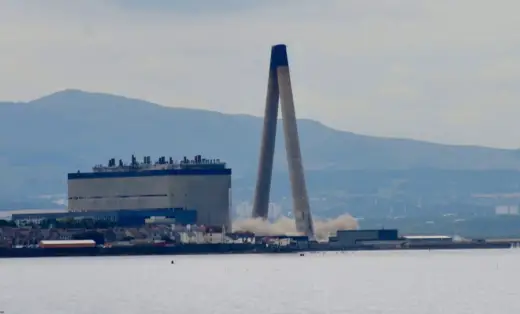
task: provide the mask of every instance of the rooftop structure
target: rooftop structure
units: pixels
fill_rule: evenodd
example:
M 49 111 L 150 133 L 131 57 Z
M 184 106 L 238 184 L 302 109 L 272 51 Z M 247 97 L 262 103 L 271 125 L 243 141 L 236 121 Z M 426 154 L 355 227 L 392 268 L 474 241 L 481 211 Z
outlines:
M 152 162 L 151 156 L 144 156 L 142 161 L 138 161 L 134 155 L 132 155 L 130 163 L 124 163 L 122 159 L 119 159 L 117 163 L 115 158 L 110 159 L 107 165 L 97 165 L 92 168 L 94 173 L 107 172 L 134 172 L 160 170 L 176 170 L 199 169 L 226 169 L 226 163 L 221 161 L 220 159 L 208 159 L 204 158 L 200 155 L 196 155 L 193 159 L 189 159 L 185 156 L 182 160 L 175 160 L 171 157 L 167 158 L 163 156 L 158 158 L 155 162 Z
M 231 175 L 231 169 L 226 168 L 226 163 L 218 159 L 208 159 L 202 158 L 200 154 L 190 160 L 185 157 L 179 161 L 164 157 L 160 157 L 157 161 L 152 163 L 150 156 L 145 156 L 142 162 L 138 162 L 133 154 L 130 163 L 124 163 L 121 158 L 117 163 L 115 158 L 110 159 L 107 165 L 100 164 L 93 167 L 91 172 L 84 172 L 68 173 L 68 180 L 83 179 L 117 178 L 130 177 L 168 176 L 174 175 Z

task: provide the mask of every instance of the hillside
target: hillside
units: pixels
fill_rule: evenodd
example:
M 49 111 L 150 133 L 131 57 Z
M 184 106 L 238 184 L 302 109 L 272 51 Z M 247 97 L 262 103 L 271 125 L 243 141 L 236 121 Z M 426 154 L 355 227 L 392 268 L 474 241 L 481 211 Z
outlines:
M 133 152 L 140 157 L 146 154 L 151 156 L 170 155 L 178 158 L 199 154 L 226 160 L 233 169 L 236 178 L 253 176 L 256 170 L 262 122 L 262 118 L 243 115 L 228 115 L 210 111 L 165 107 L 147 102 L 118 96 L 70 90 L 66 90 L 26 103 L 0 103 L 0 199 L 15 199 L 29 195 L 64 193 L 66 172 L 79 170 L 87 170 L 95 163 L 104 163 L 111 157 L 128 159 Z M 520 169 L 520 156 L 519 151 L 478 147 L 442 145 L 411 140 L 370 137 L 331 129 L 316 121 L 302 119 L 299 123 L 302 151 L 306 168 L 313 171 L 364 170 L 401 170 L 421 168 L 468 170 Z M 285 171 L 285 162 L 283 136 L 278 136 L 275 163 L 276 171 Z

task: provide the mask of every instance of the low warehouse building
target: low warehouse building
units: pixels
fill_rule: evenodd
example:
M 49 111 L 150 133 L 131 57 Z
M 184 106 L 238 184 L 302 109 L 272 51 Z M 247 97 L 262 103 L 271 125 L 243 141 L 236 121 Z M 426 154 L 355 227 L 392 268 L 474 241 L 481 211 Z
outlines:
M 453 242 L 453 237 L 444 235 L 409 235 L 407 236 L 403 236 L 407 243 L 414 244 L 441 244 L 446 243 Z
M 59 248 L 91 248 L 96 246 L 96 242 L 93 240 L 42 240 L 39 244 L 40 249 L 41 248 L 54 248 L 52 249 Z
M 390 243 L 393 245 L 397 243 L 396 241 L 399 241 L 398 230 L 394 229 L 368 230 L 337 230 L 337 236 L 330 238 L 331 247 L 332 246 L 339 248 L 345 248 L 356 247 L 366 245 L 372 242 L 372 244 L 377 243 L 378 245 L 382 245 L 386 242 Z

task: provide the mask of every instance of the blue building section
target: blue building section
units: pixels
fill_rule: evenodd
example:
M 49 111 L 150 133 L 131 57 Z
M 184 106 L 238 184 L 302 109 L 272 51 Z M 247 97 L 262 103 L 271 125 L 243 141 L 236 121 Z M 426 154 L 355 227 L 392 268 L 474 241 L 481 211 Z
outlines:
M 191 169 L 176 169 L 154 170 L 130 171 L 99 172 L 86 172 L 68 173 L 68 180 L 81 179 L 90 179 L 113 178 L 143 177 L 161 176 L 188 175 L 231 175 L 232 173 L 231 169 L 227 168 L 208 168 L 204 169 L 198 168 Z
M 40 220 L 51 219 L 65 219 L 69 218 L 82 219 L 105 220 L 116 222 L 117 226 L 126 227 L 141 226 L 145 224 L 145 219 L 152 217 L 161 217 L 174 218 L 177 225 L 195 225 L 197 221 L 197 210 L 187 210 L 180 208 L 165 208 L 163 209 L 131 210 L 105 211 L 71 212 L 61 213 L 45 213 L 23 214 L 12 214 L 12 220 L 16 222 L 27 221 L 31 221 L 35 222 Z
M 176 222 L 180 222 L 182 223 L 177 223 L 184 226 L 189 224 L 190 225 L 195 225 L 197 221 L 197 211 L 195 210 L 179 210 L 174 212 L 174 217 L 172 218 L 175 218 Z
M 396 229 L 380 229 L 382 230 L 377 230 L 378 232 L 378 239 L 384 241 L 393 241 L 398 240 L 399 236 L 398 235 L 398 230 Z
M 398 229 L 361 229 L 357 230 L 341 230 L 337 232 L 352 237 L 362 236 L 364 240 L 382 240 L 389 241 L 398 239 Z
M 365 241 L 399 241 L 398 230 L 396 229 L 361 229 L 359 230 L 338 230 L 336 236 L 329 238 L 329 242 L 334 245 L 338 245 L 342 247 L 352 247 L 357 246 L 361 243 Z

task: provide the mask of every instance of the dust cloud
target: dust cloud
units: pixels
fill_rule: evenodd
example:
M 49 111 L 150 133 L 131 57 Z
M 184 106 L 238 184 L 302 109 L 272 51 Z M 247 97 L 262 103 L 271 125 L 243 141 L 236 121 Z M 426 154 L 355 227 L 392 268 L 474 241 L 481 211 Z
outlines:
M 233 222 L 233 232 L 251 232 L 260 235 L 301 235 L 296 231 L 296 227 L 294 219 L 283 216 L 272 222 L 260 218 L 238 219 Z M 358 229 L 358 224 L 355 218 L 347 214 L 335 218 L 323 220 L 317 219 L 314 220 L 314 226 L 316 239 L 319 241 L 326 241 L 330 235 L 335 235 L 338 230 L 349 230 Z

